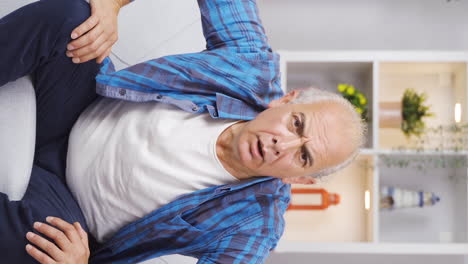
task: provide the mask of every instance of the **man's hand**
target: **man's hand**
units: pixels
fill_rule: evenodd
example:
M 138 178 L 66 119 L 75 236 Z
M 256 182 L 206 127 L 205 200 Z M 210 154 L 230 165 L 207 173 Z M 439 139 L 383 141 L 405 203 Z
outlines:
M 95 62 L 100 63 L 110 54 L 112 46 L 118 39 L 118 32 L 117 19 L 120 8 L 125 4 L 128 3 L 128 0 L 91 0 L 89 1 L 91 8 L 91 16 L 79 26 L 72 31 L 71 36 L 74 40 L 69 43 L 67 47 L 67 56 L 72 58 L 73 63 L 82 63 L 97 58 Z
M 88 263 L 88 261 L 90 254 L 88 243 L 88 238 L 86 233 L 77 221 L 73 225 L 57 217 L 47 217 L 46 221 L 52 225 L 36 222 L 33 227 L 38 231 L 54 241 L 55 244 L 38 235 L 31 232 L 28 232 L 26 236 L 29 241 L 36 246 L 28 244 L 26 248 L 27 253 L 42 264 L 53 264 L 57 263 L 76 264 L 81 264 Z M 52 227 L 51 225 L 55 226 L 56 228 Z M 43 251 L 38 250 L 37 247 Z

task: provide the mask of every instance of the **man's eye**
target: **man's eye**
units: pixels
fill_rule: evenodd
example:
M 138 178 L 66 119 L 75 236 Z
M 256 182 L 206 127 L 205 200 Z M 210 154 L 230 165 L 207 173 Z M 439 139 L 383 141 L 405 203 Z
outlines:
M 301 126 L 301 122 L 299 118 L 296 116 L 294 116 L 294 123 L 293 123 L 296 128 L 299 128 Z
M 300 156 L 301 160 L 301 161 L 305 167 L 306 163 L 307 165 L 307 153 L 306 155 L 305 151 L 302 151 Z

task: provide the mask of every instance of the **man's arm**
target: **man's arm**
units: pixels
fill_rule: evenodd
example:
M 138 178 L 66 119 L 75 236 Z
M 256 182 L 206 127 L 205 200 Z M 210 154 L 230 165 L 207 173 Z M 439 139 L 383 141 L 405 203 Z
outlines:
M 259 16 L 257 6 L 255 0 L 198 0 L 200 9 L 204 36 L 207 42 L 207 49 L 211 50 L 220 48 L 224 49 L 228 49 L 232 52 L 244 53 L 257 52 L 260 50 L 267 51 L 271 51 L 267 42 L 267 38 Z
M 256 2 L 252 0 L 198 0 L 204 32 L 207 43 L 207 51 L 196 53 L 167 56 L 137 64 L 116 72 L 113 69 L 110 60 L 106 60 L 97 79 L 98 93 L 104 96 L 122 99 L 131 99 L 136 97 L 127 97 L 119 95 L 121 89 L 130 89 L 144 94 L 157 93 L 161 95 L 188 94 L 207 94 L 211 95 L 220 94 L 232 97 L 252 106 L 267 105 L 271 100 L 281 97 L 283 93 L 279 84 L 279 56 L 271 51 L 258 16 Z M 148 96 L 135 101 L 147 101 L 154 97 Z M 177 98 L 183 100 L 189 98 Z
M 219 48 L 228 48 L 232 51 L 243 52 L 241 53 L 254 52 L 260 50 L 270 50 L 265 33 L 264 29 L 258 16 L 258 11 L 255 1 L 251 0 L 237 0 L 239 1 L 225 0 L 210 1 L 204 0 L 197 0 L 200 7 L 204 34 L 207 42 L 207 49 L 211 50 Z M 117 18 L 120 8 L 134 0 L 90 0 L 92 11 L 91 17 L 78 27 L 72 31 L 71 36 L 74 40 L 69 43 L 67 55 L 76 63 L 82 63 L 92 59 L 97 58 L 97 62 L 100 63 L 110 54 L 112 46 L 118 40 L 117 31 Z

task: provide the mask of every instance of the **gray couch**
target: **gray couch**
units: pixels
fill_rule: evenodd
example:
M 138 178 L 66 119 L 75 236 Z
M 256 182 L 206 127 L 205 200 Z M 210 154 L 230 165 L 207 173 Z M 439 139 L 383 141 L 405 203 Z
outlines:
M 114 47 L 111 57 L 117 70 L 136 63 L 161 56 L 180 53 L 197 52 L 203 49 L 205 44 L 201 29 L 200 16 L 196 1 L 188 0 L 173 1 L 169 0 L 138 0 L 121 10 L 119 21 L 119 40 Z M 35 140 L 36 107 L 34 90 L 30 80 L 27 76 L 7 84 L 0 89 L 0 191 L 8 194 L 11 200 L 18 200 L 22 198 L 28 184 L 32 166 Z M 24 5 L 35 1 L 27 0 L 1 0 L 0 5 L 0 17 Z M 195 259 L 177 255 L 163 257 L 145 262 L 146 263 L 174 263 L 181 264 L 196 263 Z

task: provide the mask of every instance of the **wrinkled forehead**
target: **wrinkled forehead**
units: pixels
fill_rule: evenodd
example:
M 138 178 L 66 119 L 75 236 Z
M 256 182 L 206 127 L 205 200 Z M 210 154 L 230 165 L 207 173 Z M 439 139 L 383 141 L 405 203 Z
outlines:
M 356 144 L 353 139 L 356 133 L 351 114 L 345 108 L 338 104 L 316 103 L 318 104 L 311 104 L 307 107 L 305 107 L 309 122 L 310 125 L 306 133 L 312 138 L 317 138 L 323 142 L 315 145 L 320 146 L 323 155 L 320 157 L 321 161 L 322 167 L 327 167 L 337 165 L 344 161 L 354 153 L 356 149 Z

